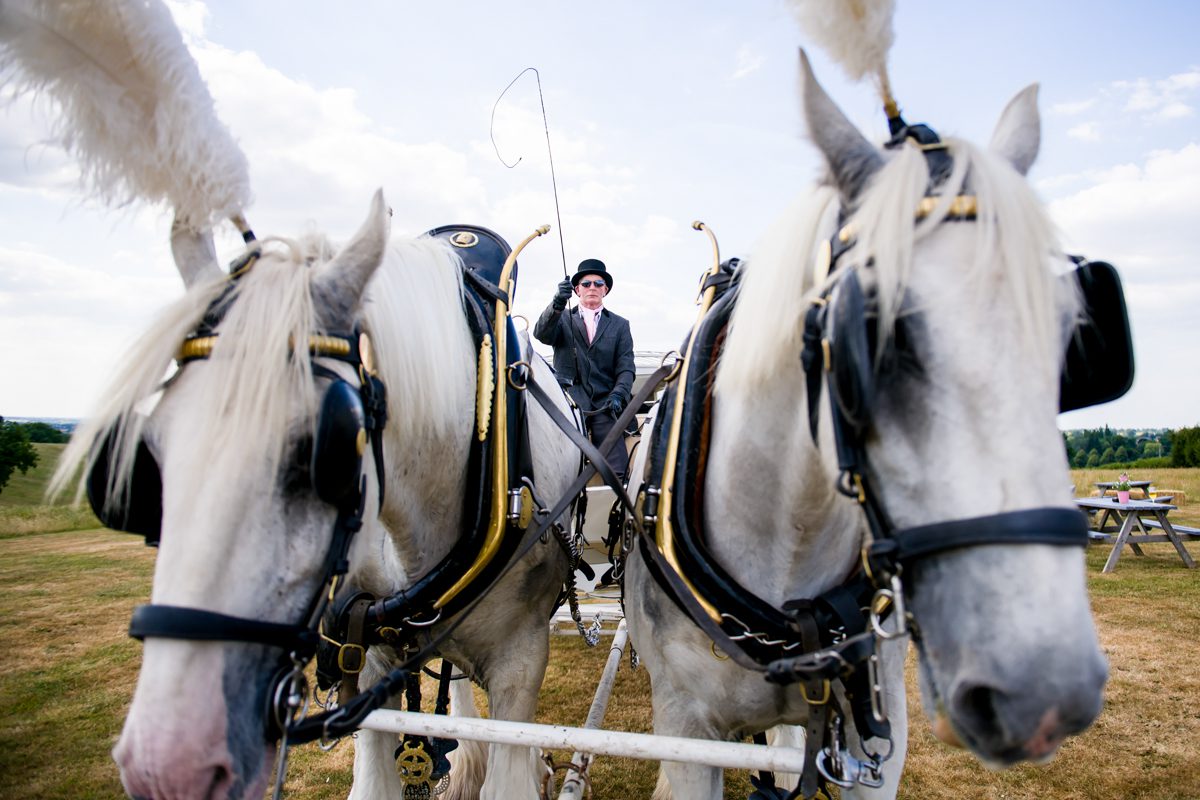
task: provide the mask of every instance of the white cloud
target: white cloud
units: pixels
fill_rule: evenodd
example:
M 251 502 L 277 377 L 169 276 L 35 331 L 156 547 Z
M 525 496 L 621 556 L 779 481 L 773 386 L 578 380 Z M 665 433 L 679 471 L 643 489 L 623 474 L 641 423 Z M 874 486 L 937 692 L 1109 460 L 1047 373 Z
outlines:
M 1170 102 L 1160 108 L 1154 118 L 1161 120 L 1170 120 L 1186 118 L 1195 116 L 1195 110 L 1190 106 L 1180 102 Z
M 1200 253 L 1200 230 L 1194 222 L 1200 218 L 1200 144 L 1192 143 L 1178 150 L 1153 152 L 1140 164 L 1124 164 L 1090 173 L 1090 186 L 1050 204 L 1051 213 L 1062 229 L 1075 241 L 1090 245 L 1097 251 L 1112 255 L 1107 257 L 1135 263 L 1158 263 L 1193 262 Z M 1193 263 L 1189 263 L 1192 272 L 1200 276 Z
M 1131 324 L 1138 372 L 1134 387 L 1126 398 L 1101 407 L 1069 414 L 1059 423 L 1065 427 L 1083 427 L 1101 424 L 1149 424 L 1175 426 L 1197 424 L 1195 402 L 1179 401 L 1200 392 L 1200 371 L 1195 370 L 1195 343 L 1200 337 L 1200 321 L 1195 311 L 1200 305 L 1200 225 L 1200 144 L 1193 142 L 1179 149 L 1150 152 L 1141 163 L 1122 164 L 1075 177 L 1088 183 L 1084 188 L 1049 204 L 1050 212 L 1066 238 L 1067 251 L 1114 263 L 1122 277 Z
M 1164 79 L 1152 80 L 1142 78 L 1131 81 L 1119 81 L 1112 84 L 1111 90 L 1119 97 L 1124 99 L 1124 111 L 1142 113 L 1146 119 L 1153 121 L 1175 119 L 1194 113 L 1190 102 L 1200 91 L 1200 69 L 1193 69 L 1187 72 L 1171 75 Z
M 736 66 L 732 77 L 735 80 L 739 80 L 759 70 L 766 61 L 766 57 L 761 53 L 746 45 L 742 45 L 737 52 Z
M 1101 137 L 1098 124 L 1093 121 L 1074 126 L 1068 129 L 1066 133 L 1068 137 L 1082 141 L 1097 142 L 1101 140 Z

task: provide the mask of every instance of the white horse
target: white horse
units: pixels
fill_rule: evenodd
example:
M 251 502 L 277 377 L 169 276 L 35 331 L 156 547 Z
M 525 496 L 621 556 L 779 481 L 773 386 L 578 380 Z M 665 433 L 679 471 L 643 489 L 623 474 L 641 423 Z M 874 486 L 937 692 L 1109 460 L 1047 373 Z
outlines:
M 807 126 L 832 175 L 783 217 L 746 265 L 732 323 L 717 369 L 706 477 L 702 488 L 707 548 L 733 579 L 776 607 L 793 598 L 811 598 L 842 581 L 858 565 L 867 527 L 858 505 L 840 495 L 827 388 L 821 388 L 817 442 L 810 436 L 806 376 L 800 360 L 805 315 L 827 280 L 814 272 L 817 251 L 847 223 L 851 245 L 828 280 L 856 271 L 878 330 L 874 407 L 863 441 L 879 501 L 898 529 L 1036 508 L 1070 509 L 1067 465 L 1056 426 L 1060 363 L 1079 308 L 1077 293 L 1055 274 L 1065 270 L 1046 214 L 1023 178 L 1037 154 L 1040 133 L 1035 86 L 1020 92 L 1003 111 L 988 152 L 956 139 L 945 141 L 954 167 L 937 191 L 940 205 L 919 211 L 931 179 L 925 155 L 910 143 L 889 154 L 867 142 L 821 89 L 802 55 L 801 80 Z M 904 596 L 915 632 L 924 705 L 940 737 L 960 740 L 991 766 L 1050 758 L 1065 737 L 1085 729 L 1099 713 L 1107 670 L 1090 615 L 1082 549 L 1041 543 L 991 543 L 947 550 L 914 561 L 903 574 Z M 725 740 L 808 719 L 810 709 L 798 687 L 773 684 L 715 652 L 712 641 L 668 598 L 634 547 L 625 584 L 630 634 L 651 673 L 655 732 Z M 845 788 L 841 797 L 895 797 L 908 738 L 903 673 L 905 642 L 884 642 L 882 671 L 894 749 L 882 772 L 883 786 Z M 656 797 L 713 798 L 722 796 L 721 769 L 665 763 Z M 979 210 L 972 220 L 949 220 L 953 196 L 975 195 Z M 860 741 L 850 725 L 850 750 L 860 759 L 887 749 L 879 740 Z
M 387 387 L 389 419 L 383 439 L 385 499 L 381 507 L 371 446 L 363 452 L 363 525 L 349 549 L 350 582 L 380 598 L 407 588 L 442 558 L 460 536 L 467 453 L 476 431 L 477 353 L 464 316 L 462 264 L 449 245 L 435 238 L 389 239 L 389 212 L 378 192 L 362 229 L 335 254 L 324 239 L 266 240 L 261 258 L 239 280 L 218 326 L 211 357 L 183 364 L 165 386 L 143 425 L 141 412 L 181 346 L 229 282 L 202 241 L 177 230 L 174 251 L 188 290 L 127 355 L 103 406 L 73 440 L 58 473 L 62 481 L 87 459 L 96 435 L 117 426 L 116 453 L 130 453 L 143 440 L 158 462 L 162 481 L 161 541 L 153 579 L 152 604 L 209 611 L 244 619 L 303 626 L 322 587 L 336 510 L 316 496 L 307 451 L 331 374 L 357 388 L 362 374 L 342 360 L 292 351 L 288 344 L 360 326 L 374 344 L 377 373 Z M 278 745 L 266 733 L 267 694 L 280 661 L 281 648 L 244 641 L 188 641 L 169 633 L 147 636 L 138 684 L 114 755 L 129 795 L 160 800 L 262 798 Z M 531 721 L 548 656 L 548 619 L 566 573 L 566 556 L 554 539 L 537 545 L 436 649 L 488 691 L 492 717 Z M 535 797 L 538 763 L 528 748 L 492 746 L 481 794 L 479 765 L 457 765 L 451 797 Z M 552 503 L 578 471 L 578 456 L 541 408 L 530 403 L 529 426 L 537 488 Z M 363 731 L 357 736 L 352 798 L 401 797 L 395 735 Z M 396 653 L 373 646 L 359 684 L 365 689 L 389 667 Z M 523 350 L 542 386 L 557 387 L 547 364 L 531 355 L 526 339 Z M 133 465 L 118 461 L 119 479 Z M 339 478 L 356 486 L 359 474 Z M 429 630 L 436 638 L 445 620 Z

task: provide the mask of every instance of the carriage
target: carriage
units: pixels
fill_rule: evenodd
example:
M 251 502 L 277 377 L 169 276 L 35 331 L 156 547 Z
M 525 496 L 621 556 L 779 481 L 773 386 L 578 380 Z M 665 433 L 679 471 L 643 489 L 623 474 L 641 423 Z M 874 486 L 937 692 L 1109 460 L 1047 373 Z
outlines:
M 1035 88 L 1019 93 L 1002 114 L 988 151 L 889 115 L 892 139 L 882 150 L 867 142 L 826 95 L 801 54 L 806 120 L 832 178 L 806 191 L 745 265 L 715 257 L 702 282 L 701 313 L 674 362 L 656 366 L 614 430 L 620 431 L 665 380 L 670 388 L 646 420 L 628 488 L 613 479 L 552 376 L 508 314 L 519 254 L 544 228 L 515 245 L 479 226 L 451 225 L 413 239 L 390 236 L 387 202 L 376 192 L 361 230 L 340 248 L 321 236 L 257 238 L 245 220 L 246 172 L 165 9 L 157 2 L 102 7 L 10 5 L 3 10 L 7 67 L 66 95 L 80 133 L 73 144 L 97 182 L 176 208 L 171 250 L 187 290 L 130 353 L 103 405 L 73 440 L 56 480 L 63 489 L 78 467 L 101 519 L 159 545 L 151 603 L 135 612 L 130 633 L 146 641 L 141 676 L 115 757 L 134 797 L 257 796 L 282 783 L 288 746 L 356 732 L 354 798 L 428 791 L 450 771 L 450 796 L 532 797 L 542 780 L 532 747 L 566 744 L 529 723 L 547 661 L 547 620 L 583 553 L 569 510 L 584 491 L 623 576 L 628 629 L 653 678 L 656 738 L 609 745 L 594 731 L 573 740 L 581 751 L 640 750 L 664 761 L 664 795 L 719 797 L 721 767 L 739 765 L 800 774 L 798 788 L 770 796 L 820 797 L 833 784 L 847 797 L 894 796 L 904 758 L 903 652 L 916 640 L 928 713 L 939 736 L 960 741 L 990 764 L 1043 759 L 1097 715 L 1106 671 L 1089 614 L 1079 550 L 1087 534 L 1055 476 L 1067 472 L 1053 419 L 1059 409 L 1116 397 L 1132 373 L 1111 368 L 1111 359 L 1129 358 L 1123 313 L 1100 333 L 1085 312 L 1122 307 L 1112 268 L 1065 258 L 1024 178 L 1039 145 Z M 98 96 L 34 59 L 23 62 L 20 14 L 73 29 L 109 25 L 145 62 L 171 65 L 125 76 L 164 102 L 148 113 L 202 129 L 147 143 L 154 157 L 127 156 L 122 131 L 155 127 L 113 117 Z M 411 715 L 423 665 L 437 655 L 487 689 L 492 719 L 484 737 Z M 217 263 L 210 227 L 227 217 L 241 229 L 246 247 L 225 270 Z M 337 706 L 308 714 L 307 667 L 318 657 L 318 675 L 339 686 Z M 764 751 L 727 741 L 778 726 L 800 746 Z M 943 449 L 965 436 L 994 452 L 988 463 L 963 462 Z M 982 366 L 968 345 L 986 330 L 1011 345 Z M 445 668 L 437 704 L 469 705 L 469 690 Z M 1117 384 L 1101 386 L 1087 366 L 1104 357 Z M 707 740 L 709 748 L 686 764 L 678 740 Z M 1016 471 L 1040 494 L 1020 497 L 1004 473 Z M 1042 445 L 1009 453 L 995 433 Z

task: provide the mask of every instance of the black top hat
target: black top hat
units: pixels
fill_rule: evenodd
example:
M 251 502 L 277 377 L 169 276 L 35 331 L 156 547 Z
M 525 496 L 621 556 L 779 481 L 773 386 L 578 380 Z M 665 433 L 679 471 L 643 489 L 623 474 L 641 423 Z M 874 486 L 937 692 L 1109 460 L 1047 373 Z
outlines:
M 572 286 L 576 287 L 582 278 L 586 275 L 593 274 L 601 276 L 605 281 L 610 291 L 613 286 L 613 280 L 611 274 L 607 271 L 606 266 L 603 262 L 597 259 L 585 259 L 579 263 L 578 270 L 573 276 L 571 280 Z

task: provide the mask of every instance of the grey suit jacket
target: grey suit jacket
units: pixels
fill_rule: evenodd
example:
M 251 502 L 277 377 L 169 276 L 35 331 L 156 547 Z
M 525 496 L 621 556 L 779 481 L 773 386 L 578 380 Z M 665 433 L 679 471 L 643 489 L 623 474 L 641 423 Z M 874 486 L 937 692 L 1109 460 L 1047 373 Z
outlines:
M 618 398 L 623 409 L 631 399 L 635 370 L 632 338 L 628 320 L 611 312 L 606 308 L 602 310 L 594 340 L 588 344 L 585 327 L 577 307 L 568 311 L 554 306 L 553 301 L 542 313 L 534 327 L 533 333 L 538 340 L 553 347 L 553 368 L 559 381 L 567 390 L 582 410 L 589 411 L 602 406 L 611 395 Z

